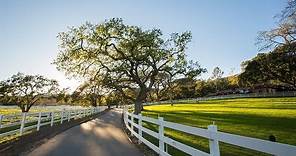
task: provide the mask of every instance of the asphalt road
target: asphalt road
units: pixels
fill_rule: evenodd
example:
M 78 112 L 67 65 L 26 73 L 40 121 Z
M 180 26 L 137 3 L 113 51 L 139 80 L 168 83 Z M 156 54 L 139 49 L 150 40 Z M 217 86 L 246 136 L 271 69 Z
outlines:
M 109 111 L 100 117 L 67 130 L 67 131 L 61 133 L 50 139 L 44 144 L 38 147 L 28 154 L 28 156 L 141 156 L 143 155 L 128 139 L 126 135 L 122 130 L 121 117 L 121 110 L 118 109 Z

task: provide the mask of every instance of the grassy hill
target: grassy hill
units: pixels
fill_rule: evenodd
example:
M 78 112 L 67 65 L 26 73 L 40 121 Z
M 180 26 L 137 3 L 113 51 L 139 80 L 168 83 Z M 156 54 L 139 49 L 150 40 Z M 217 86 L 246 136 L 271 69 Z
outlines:
M 169 105 L 163 105 L 145 106 L 144 109 L 143 115 L 153 117 L 162 116 L 165 120 L 192 126 L 197 127 L 205 128 L 214 122 L 218 127 L 219 131 L 227 132 L 240 135 L 253 137 L 267 140 L 270 134 L 275 135 L 278 142 L 296 145 L 296 97 L 290 97 L 288 98 L 243 98 L 239 99 L 217 100 L 201 101 L 196 104 L 174 104 L 174 106 Z M 169 129 L 165 129 L 165 134 L 175 139 L 204 151 L 209 151 L 208 146 L 208 140 Z M 222 152 L 222 155 L 261 155 L 261 153 L 254 152 L 249 150 L 245 150 L 231 145 L 220 143 L 220 148 Z M 169 148 L 170 153 L 174 155 L 182 155 L 181 151 L 174 150 L 173 148 Z M 156 129 L 155 126 L 146 123 L 145 126 L 151 129 Z M 154 142 L 157 142 L 150 137 L 146 136 Z

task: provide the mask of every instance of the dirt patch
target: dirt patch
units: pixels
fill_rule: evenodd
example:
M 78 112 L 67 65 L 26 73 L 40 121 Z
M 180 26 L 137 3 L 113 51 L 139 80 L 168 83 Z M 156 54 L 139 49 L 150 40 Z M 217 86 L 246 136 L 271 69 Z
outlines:
M 89 121 L 102 115 L 109 110 L 105 110 L 105 111 L 99 113 L 91 117 L 85 117 L 80 119 L 74 120 L 66 121 L 62 124 L 57 124 L 52 127 L 48 125 L 41 127 L 39 131 L 35 131 L 31 133 L 22 136 L 6 142 L 1 143 L 0 146 L 0 150 L 1 156 L 13 156 L 24 155 L 47 141 L 51 138 L 64 131 L 70 128 L 81 124 L 85 122 Z

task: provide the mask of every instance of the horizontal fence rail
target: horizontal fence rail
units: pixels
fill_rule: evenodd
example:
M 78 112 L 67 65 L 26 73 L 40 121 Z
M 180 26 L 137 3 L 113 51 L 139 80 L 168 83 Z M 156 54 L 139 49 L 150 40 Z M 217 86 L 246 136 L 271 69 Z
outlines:
M 296 156 L 296 146 L 285 144 L 254 138 L 231 134 L 229 133 L 219 132 L 216 125 L 209 125 L 207 129 L 200 128 L 188 126 L 171 122 L 165 121 L 161 116 L 157 119 L 142 116 L 141 114 L 137 115 L 128 112 L 126 107 L 123 112 L 124 123 L 131 134 L 139 139 L 139 143 L 143 143 L 149 147 L 157 153 L 162 156 L 170 156 L 168 149 L 165 145 L 169 145 L 173 147 L 190 155 L 197 156 L 220 156 L 219 142 L 222 142 L 241 147 L 265 153 L 280 156 Z M 205 138 L 209 140 L 209 148 L 210 153 L 205 152 L 194 148 L 190 146 L 170 138 L 164 135 L 164 129 L 165 127 L 193 135 L 198 136 Z M 142 134 L 144 132 L 159 140 L 159 146 L 157 146 L 145 139 Z M 155 124 L 158 126 L 158 132 L 153 131 L 147 128 L 143 127 L 142 123 L 143 121 Z M 137 128 L 137 132 L 133 129 Z M 137 122 L 134 122 L 136 118 Z
M 10 136 L 13 135 L 23 135 L 25 132 L 35 130 L 39 131 L 42 126 L 48 125 L 52 126 L 55 124 L 61 124 L 65 122 L 69 122 L 70 120 L 74 120 L 85 117 L 94 115 L 107 109 L 107 107 L 103 106 L 99 106 L 101 107 L 88 108 L 84 109 L 66 110 L 59 111 L 30 113 L 21 113 L 10 115 L 1 115 L 0 113 L 0 139 L 4 137 Z
M 238 94 L 220 95 L 216 96 L 212 96 L 195 98 L 182 99 L 167 101 L 163 101 L 151 102 L 143 103 L 143 105 L 155 105 L 173 103 L 195 103 L 199 101 L 214 100 L 223 99 L 227 99 L 244 98 L 252 98 L 269 97 L 295 97 L 296 95 L 296 91 L 283 91 L 285 92 L 280 92 L 262 93 L 256 93 Z

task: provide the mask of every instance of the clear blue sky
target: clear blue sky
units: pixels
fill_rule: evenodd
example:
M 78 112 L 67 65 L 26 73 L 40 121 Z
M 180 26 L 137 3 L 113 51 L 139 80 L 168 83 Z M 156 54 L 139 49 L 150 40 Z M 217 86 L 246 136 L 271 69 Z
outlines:
M 285 0 L 188 0 L 121 0 L 51 0 L 47 1 L 29 0 L 0 0 L 0 76 L 0 80 L 5 79 L 18 72 L 23 72 L 27 74 L 41 74 L 59 80 L 63 87 L 68 86 L 74 87 L 78 84 L 73 80 L 69 82 L 62 73 L 58 72 L 51 63 L 58 53 L 58 41 L 56 37 L 58 33 L 67 30 L 67 26 L 78 26 L 87 21 L 97 23 L 113 17 L 121 17 L 127 24 L 140 26 L 144 28 L 160 28 L 166 34 L 174 32 L 182 32 L 187 30 L 191 31 L 193 35 L 193 39 L 189 46 L 187 53 L 190 59 L 198 60 L 202 66 L 207 68 L 210 74 L 215 65 L 221 67 L 225 74 L 229 74 L 231 68 L 235 68 L 236 73 L 240 72 L 240 64 L 243 60 L 250 59 L 258 53 L 257 48 L 254 43 L 258 31 L 270 29 L 276 25 L 276 21 L 273 17 L 283 9 L 286 4 Z M 209 74 L 204 74 L 203 78 L 206 78 Z

